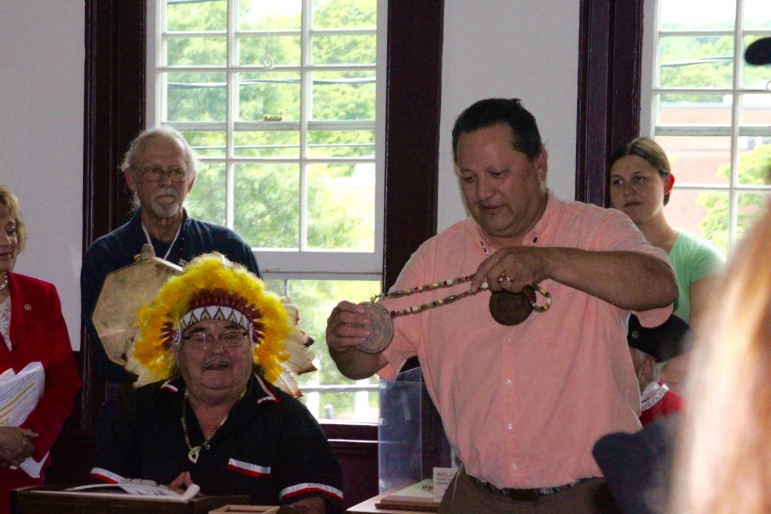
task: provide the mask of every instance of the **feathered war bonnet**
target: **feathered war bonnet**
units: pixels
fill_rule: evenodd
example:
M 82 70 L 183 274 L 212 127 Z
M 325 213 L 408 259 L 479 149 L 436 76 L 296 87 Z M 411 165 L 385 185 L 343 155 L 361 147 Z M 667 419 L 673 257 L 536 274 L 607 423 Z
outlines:
M 232 263 L 222 255 L 214 253 L 199 256 L 185 266 L 181 275 L 168 279 L 150 305 L 145 304 L 137 313 L 137 336 L 128 348 L 126 370 L 139 376 L 135 386 L 169 378 L 176 365 L 172 347 L 180 348 L 182 330 L 204 319 L 223 319 L 235 322 L 244 328 L 254 344 L 254 362 L 261 367 L 265 378 L 273 384 L 282 372 L 281 364 L 289 356 L 283 344 L 291 329 L 287 313 L 279 297 L 267 291 L 262 281 L 239 264 Z

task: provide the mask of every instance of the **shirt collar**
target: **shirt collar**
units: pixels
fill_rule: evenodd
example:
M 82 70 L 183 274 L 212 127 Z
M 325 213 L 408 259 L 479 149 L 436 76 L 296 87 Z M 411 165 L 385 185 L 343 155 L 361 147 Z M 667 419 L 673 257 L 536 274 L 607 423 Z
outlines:
M 524 246 L 531 246 L 537 244 L 542 235 L 546 232 L 556 214 L 557 210 L 555 206 L 556 198 L 550 189 L 546 187 L 547 203 L 543 213 L 531 230 L 523 236 L 520 244 Z M 472 221 L 479 237 L 482 250 L 486 256 L 490 255 L 500 248 L 492 244 L 489 238 L 476 221 Z

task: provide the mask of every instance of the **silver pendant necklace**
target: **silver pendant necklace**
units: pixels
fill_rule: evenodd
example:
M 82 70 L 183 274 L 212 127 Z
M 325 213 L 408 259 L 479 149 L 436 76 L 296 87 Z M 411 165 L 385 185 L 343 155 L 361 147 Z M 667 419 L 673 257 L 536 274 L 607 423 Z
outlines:
M 210 435 L 200 445 L 192 446 L 189 437 L 186 419 L 186 407 L 189 397 L 189 393 L 186 389 L 184 396 L 181 418 L 184 439 L 189 451 L 187 456 L 189 461 L 194 464 L 197 464 L 202 448 L 205 447 L 208 449 L 210 442 L 215 436 L 219 430 L 226 422 L 231 412 L 244 396 L 246 392 L 246 388 L 245 387 L 228 413 Z

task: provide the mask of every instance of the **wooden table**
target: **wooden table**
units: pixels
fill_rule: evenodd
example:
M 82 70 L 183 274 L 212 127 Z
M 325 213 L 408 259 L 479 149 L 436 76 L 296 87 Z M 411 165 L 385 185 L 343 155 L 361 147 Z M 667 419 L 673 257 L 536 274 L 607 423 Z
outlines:
M 368 514 L 372 513 L 389 514 L 414 514 L 414 512 L 404 511 L 378 509 L 376 505 L 382 497 L 386 496 L 386 494 L 381 494 L 358 504 L 348 509 L 347 512 L 351 513 Z
M 381 509 L 376 506 L 384 496 L 386 496 L 390 493 L 385 493 L 369 499 L 354 506 L 350 507 L 347 511 L 348 513 L 357 514 L 418 514 L 428 511 L 422 510 L 403 510 Z M 436 507 L 438 508 L 439 503 L 436 503 Z M 431 511 L 436 513 L 436 510 Z
M 175 501 L 152 499 L 142 499 L 135 496 L 127 495 L 126 499 L 119 499 L 89 495 L 85 493 L 80 494 L 63 491 L 61 486 L 40 486 L 18 489 L 11 492 L 11 513 L 16 514 L 182 514 L 207 514 L 212 510 L 222 506 L 248 503 L 248 496 L 216 496 L 200 497 L 185 501 Z

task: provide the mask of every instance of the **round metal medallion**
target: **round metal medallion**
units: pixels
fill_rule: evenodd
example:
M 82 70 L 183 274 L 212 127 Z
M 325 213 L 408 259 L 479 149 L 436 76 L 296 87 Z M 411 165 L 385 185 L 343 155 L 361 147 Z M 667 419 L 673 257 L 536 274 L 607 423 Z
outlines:
M 532 311 L 532 306 L 525 293 L 517 293 L 501 290 L 492 293 L 489 302 L 489 307 L 492 317 L 500 324 L 507 326 L 512 326 L 520 323 L 527 319 Z
M 363 302 L 359 304 L 365 307 L 371 320 L 369 327 L 370 335 L 364 342 L 357 346 L 358 349 L 364 352 L 372 354 L 379 353 L 389 346 L 393 338 L 393 321 L 389 312 L 380 304 L 369 302 Z

